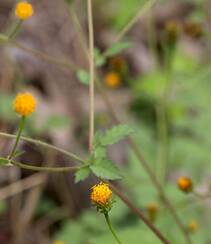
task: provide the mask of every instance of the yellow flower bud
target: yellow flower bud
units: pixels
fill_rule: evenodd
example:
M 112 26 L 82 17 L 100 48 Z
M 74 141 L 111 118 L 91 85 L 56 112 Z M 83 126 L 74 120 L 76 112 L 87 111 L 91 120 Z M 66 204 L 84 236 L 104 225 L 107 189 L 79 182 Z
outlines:
M 13 104 L 14 109 L 16 112 L 17 113 L 23 116 L 27 116 L 31 114 L 35 110 L 36 106 L 36 101 L 32 94 L 28 93 L 21 93 L 16 96 L 16 97 Z
M 197 231 L 198 229 L 198 223 L 194 220 L 190 221 L 190 222 L 188 226 L 188 230 L 193 233 Z
M 179 22 L 171 20 L 173 21 L 171 21 L 167 22 L 165 26 L 165 35 L 168 42 L 173 43 L 177 41 L 181 31 L 181 27 Z
M 187 177 L 180 177 L 177 182 L 177 184 L 180 190 L 182 190 L 184 192 L 188 193 L 192 191 L 193 185 L 191 179 Z
M 148 216 L 150 220 L 150 221 L 154 222 L 157 216 L 158 210 L 159 208 L 157 204 L 158 203 L 152 202 L 148 204 L 147 207 Z
M 26 2 L 21 2 L 17 3 L 15 10 L 15 14 L 17 17 L 18 18 L 22 20 L 25 20 L 32 16 L 34 12 L 33 9 L 32 5 L 30 3 Z

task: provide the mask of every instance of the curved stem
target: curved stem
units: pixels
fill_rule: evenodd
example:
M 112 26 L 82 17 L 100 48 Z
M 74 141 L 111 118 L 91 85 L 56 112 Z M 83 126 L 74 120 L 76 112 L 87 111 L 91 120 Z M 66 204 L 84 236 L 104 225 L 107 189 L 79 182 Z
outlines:
M 51 167 L 44 167 L 34 166 L 22 163 L 12 160 L 8 160 L 8 162 L 15 166 L 17 166 L 24 169 L 36 171 L 45 172 L 50 172 L 54 173 L 67 172 L 76 170 L 80 168 L 81 167 L 76 166 L 68 167 L 59 167 L 55 168 Z M 0 158 L 0 160 L 5 160 L 4 158 Z
M 89 115 L 90 119 L 89 130 L 89 150 L 92 151 L 94 135 L 94 68 L 95 70 L 94 63 L 94 36 L 93 23 L 92 4 L 92 0 L 87 0 L 88 16 L 88 21 L 89 39 L 89 53 L 90 51 L 89 60 L 89 65 L 90 81 L 89 90 L 90 108 Z
M 171 203 L 163 190 L 163 189 L 159 181 L 157 180 L 156 176 L 146 160 L 141 151 L 138 145 L 130 135 L 127 140 L 128 145 L 129 145 L 144 169 L 155 188 L 159 194 L 164 203 L 166 207 L 169 211 L 183 234 L 186 241 L 186 243 L 191 244 L 192 242 L 187 231 L 179 217 L 174 207 Z M 103 98 L 112 119 L 116 124 L 122 124 L 123 122 L 119 119 L 115 110 L 106 93 L 99 82 L 96 82 L 97 86 L 97 87 Z
M 9 32 L 8 38 L 9 40 L 14 38 L 20 29 L 22 25 L 23 21 L 22 20 L 18 20 L 18 21 L 13 28 L 11 32 L 10 34 Z
M 113 236 L 117 242 L 117 243 L 122 244 L 122 243 L 119 239 L 114 230 L 111 224 L 110 219 L 107 211 L 106 213 L 104 213 L 105 218 L 108 226 Z
M 8 157 L 9 161 L 12 157 L 13 158 L 14 155 L 16 151 L 16 149 L 20 140 L 21 134 L 24 128 L 25 122 L 25 116 L 22 116 L 20 120 L 18 132 L 18 134 L 17 134 L 15 143 L 9 156 Z
M 42 142 L 42 141 L 26 137 L 20 136 L 20 140 L 24 140 L 24 141 L 32 143 L 36 145 L 37 145 L 54 150 L 63 154 L 71 158 L 76 160 L 77 161 L 78 161 L 83 164 L 87 163 L 82 159 L 76 155 L 63 149 L 47 143 L 46 142 Z M 8 138 L 16 138 L 16 136 L 11 134 L 0 132 L 0 136 L 2 136 Z
M 141 210 L 136 207 L 119 189 L 110 182 L 109 183 L 109 184 L 114 193 L 132 210 L 151 230 L 162 242 L 162 243 L 166 244 L 170 244 L 170 243 L 163 235 L 157 227 L 152 224 L 144 215 Z
M 162 186 L 164 185 L 166 178 L 166 172 L 168 157 L 168 128 L 166 116 L 166 102 L 162 97 L 156 106 L 156 113 L 158 140 L 158 163 L 157 161 L 158 168 L 157 172 L 158 176 L 158 180 L 160 180 Z

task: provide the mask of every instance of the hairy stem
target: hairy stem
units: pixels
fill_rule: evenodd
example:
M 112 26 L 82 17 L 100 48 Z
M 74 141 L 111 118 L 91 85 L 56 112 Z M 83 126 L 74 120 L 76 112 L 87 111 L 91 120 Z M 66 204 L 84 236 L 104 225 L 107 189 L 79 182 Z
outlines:
M 77 161 L 78 161 L 83 164 L 87 163 L 82 159 L 76 155 L 63 149 L 47 143 L 46 142 L 42 142 L 42 141 L 26 137 L 20 136 L 20 140 L 21 140 L 32 143 L 36 145 L 41 146 L 45 148 L 49 148 L 50 149 L 61 153 L 71 158 L 76 160 Z M 16 136 L 11 134 L 0 132 L 0 136 L 2 136 L 6 138 L 16 138 Z
M 15 38 L 16 35 L 20 29 L 22 25 L 23 21 L 22 20 L 18 20 L 18 21 L 15 25 L 11 31 L 12 32 L 8 34 L 8 39 L 12 39 Z
M 76 166 L 66 167 L 54 167 L 56 168 L 51 167 L 47 167 L 41 166 L 43 167 L 35 166 L 34 166 L 18 162 L 14 160 L 6 160 L 13 165 L 24 169 L 36 171 L 45 172 L 59 173 L 63 172 L 67 172 L 74 171 L 80 168 L 81 167 Z M 6 161 L 5 160 L 7 159 L 3 158 L 0 158 L 0 160 Z
M 132 202 L 124 195 L 111 183 L 109 183 L 111 187 L 111 188 L 120 199 L 136 214 L 151 230 L 162 242 L 162 243 L 166 244 L 170 244 L 170 243 L 156 227 L 150 222 L 138 208 L 134 206 Z
M 108 212 L 104 214 L 106 221 L 110 231 L 111 231 L 111 232 L 113 236 L 117 242 L 117 243 L 122 244 L 122 243 L 119 239 L 114 230 L 111 224 L 110 218 L 109 217 Z
M 9 160 L 12 159 L 16 151 L 18 144 L 20 140 L 21 135 L 24 128 L 25 122 L 25 116 L 22 116 L 20 120 L 18 132 L 16 138 L 15 143 L 11 151 L 11 152 L 8 157 Z
M 92 0 L 87 0 L 88 16 L 88 21 L 89 39 L 89 72 L 90 76 L 89 93 L 90 104 L 89 118 L 89 150 L 92 151 L 94 135 L 94 77 L 94 68 L 95 70 L 94 63 L 94 36 L 93 23 L 92 4 Z

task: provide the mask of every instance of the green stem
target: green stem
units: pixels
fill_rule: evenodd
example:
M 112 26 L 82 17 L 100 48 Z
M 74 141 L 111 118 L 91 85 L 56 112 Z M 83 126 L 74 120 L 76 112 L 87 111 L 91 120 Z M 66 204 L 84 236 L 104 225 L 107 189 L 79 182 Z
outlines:
M 22 20 L 18 20 L 18 21 L 14 27 L 13 28 L 10 34 L 8 35 L 8 39 L 10 39 L 10 40 L 14 38 L 20 29 L 22 25 L 23 21 Z
M 0 158 L 0 160 L 6 160 L 13 165 L 24 169 L 36 171 L 45 172 L 59 173 L 64 172 L 68 172 L 77 170 L 81 167 L 74 166 L 70 167 L 55 167 L 57 168 L 49 167 L 44 167 L 34 166 L 22 163 L 16 161 L 3 158 Z
M 166 103 L 164 99 L 161 99 L 161 101 L 159 101 L 156 107 L 157 121 L 158 141 L 158 179 L 160 179 L 161 184 L 164 184 L 166 176 L 166 170 L 168 158 L 168 128 L 166 116 Z
M 76 155 L 63 149 L 47 143 L 46 142 L 42 142 L 42 141 L 26 137 L 20 136 L 20 140 L 21 140 L 32 143 L 39 146 L 43 146 L 42 147 L 51 149 L 61 153 L 84 164 L 87 162 Z M 2 136 L 8 138 L 16 138 L 16 136 L 11 134 L 0 132 L 0 136 Z
M 173 63 L 174 49 L 175 51 L 176 45 L 175 47 L 176 44 L 172 45 L 166 46 L 163 45 L 164 59 L 164 75 L 165 81 L 163 85 L 163 90 L 156 107 L 157 124 L 158 138 L 158 171 L 157 169 L 158 174 L 158 178 L 160 181 L 162 186 L 165 183 L 167 167 L 169 155 L 169 144 L 168 125 L 167 112 L 169 101 L 169 95 L 171 88 L 172 83 L 171 82 Z
M 122 243 L 117 236 L 111 224 L 110 219 L 108 213 L 109 212 L 105 213 L 104 214 L 105 218 L 108 226 L 113 236 L 117 242 L 117 243 L 122 244 Z
M 25 116 L 22 116 L 20 120 L 18 132 L 18 134 L 17 134 L 15 143 L 9 156 L 8 157 L 9 160 L 12 159 L 16 151 L 18 144 L 20 140 L 21 135 L 24 128 L 25 122 Z

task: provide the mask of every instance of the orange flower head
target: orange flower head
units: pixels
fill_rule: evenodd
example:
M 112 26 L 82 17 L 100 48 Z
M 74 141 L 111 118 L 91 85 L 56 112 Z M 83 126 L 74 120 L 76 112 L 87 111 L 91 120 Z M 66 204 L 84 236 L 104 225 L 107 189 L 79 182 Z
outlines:
M 177 182 L 177 184 L 180 190 L 182 190 L 184 192 L 188 193 L 192 191 L 193 185 L 191 179 L 187 177 L 180 177 Z
M 120 75 L 116 72 L 110 72 L 106 74 L 105 79 L 105 83 L 108 87 L 112 88 L 116 88 L 120 86 L 121 84 L 121 79 Z
M 24 1 L 22 2 L 17 3 L 15 10 L 15 13 L 16 17 L 20 19 L 21 20 L 25 20 L 32 16 L 34 12 L 33 9 L 32 5 L 29 3 Z
M 23 116 L 27 116 L 31 114 L 35 110 L 36 106 L 36 101 L 32 94 L 28 93 L 19 93 L 16 97 L 14 101 L 13 105 L 15 112 Z
M 91 196 L 91 200 L 93 204 L 99 207 L 107 207 L 110 203 L 110 201 L 112 197 L 112 192 L 110 188 L 109 189 L 109 185 L 102 182 L 100 182 L 100 183 L 92 187 Z

